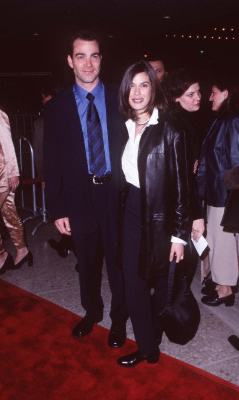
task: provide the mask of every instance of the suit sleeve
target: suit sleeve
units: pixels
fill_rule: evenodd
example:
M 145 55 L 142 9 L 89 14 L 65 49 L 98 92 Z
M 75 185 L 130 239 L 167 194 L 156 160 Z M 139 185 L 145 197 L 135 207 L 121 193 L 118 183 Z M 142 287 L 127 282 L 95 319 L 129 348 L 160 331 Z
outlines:
M 68 216 L 64 203 L 63 189 L 62 180 L 63 179 L 62 172 L 61 157 L 60 150 L 60 146 L 58 134 L 59 115 L 57 111 L 51 105 L 47 107 L 44 113 L 44 174 L 46 197 L 47 210 L 51 218 L 54 220 Z

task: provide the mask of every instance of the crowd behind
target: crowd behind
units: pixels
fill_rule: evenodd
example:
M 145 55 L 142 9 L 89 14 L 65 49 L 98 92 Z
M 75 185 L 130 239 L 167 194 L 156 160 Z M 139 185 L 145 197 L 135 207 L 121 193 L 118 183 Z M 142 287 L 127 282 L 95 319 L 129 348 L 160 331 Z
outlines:
M 72 335 L 78 339 L 91 333 L 95 324 L 103 319 L 103 302 L 101 296 L 101 272 L 104 257 L 112 296 L 110 317 L 112 321 L 107 344 L 112 347 L 122 347 L 126 337 L 126 320 L 131 319 L 137 346 L 136 351 L 117 359 L 119 366 L 132 367 L 141 362 L 156 363 L 160 356 L 159 346 L 164 332 L 158 316 L 165 308 L 167 299 L 169 266 L 175 259 L 177 266 L 177 275 L 185 277 L 189 289 L 197 267 L 201 265 L 202 302 L 209 307 L 233 306 L 238 285 L 239 175 L 239 78 L 231 72 L 216 71 L 210 82 L 209 104 L 205 98 L 202 110 L 201 80 L 196 71 L 185 67 L 168 72 L 160 56 L 149 56 L 130 65 L 124 73 L 119 89 L 104 84 L 99 77 L 102 58 L 99 39 L 94 33 L 81 31 L 71 39 L 66 59 L 75 79 L 74 85 L 56 94 L 46 90 L 42 95 L 44 110 L 34 125 L 33 140 L 37 173 L 46 182 L 47 210 L 63 238 L 58 242 L 50 242 L 60 255 L 65 257 L 70 246 L 76 254 L 79 277 L 81 302 L 86 314 L 73 329 Z M 0 235 L 0 275 L 11 269 L 20 269 L 26 262 L 32 266 L 33 256 L 26 243 L 23 226 L 17 212 L 14 199 L 19 182 L 19 172 L 8 119 L 4 111 L 0 109 L 0 205 L 2 218 L 16 251 L 14 257 L 8 252 Z M 194 244 L 201 242 L 202 237 L 206 237 L 207 245 L 200 258 Z M 228 340 L 239 351 L 239 338 L 233 335 Z M 212 118 L 207 118 L 208 103 L 212 111 Z M 43 152 L 43 130 L 44 134 L 44 157 Z

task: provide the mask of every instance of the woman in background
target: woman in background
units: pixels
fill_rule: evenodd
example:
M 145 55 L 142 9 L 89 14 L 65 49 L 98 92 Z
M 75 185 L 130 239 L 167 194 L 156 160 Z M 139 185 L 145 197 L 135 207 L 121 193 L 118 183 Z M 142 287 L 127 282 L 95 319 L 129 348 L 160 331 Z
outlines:
M 16 210 L 14 199 L 15 199 L 15 191 L 19 184 L 19 171 L 14 146 L 12 140 L 8 116 L 0 109 L 0 208 L 3 220 L 9 232 L 12 241 L 16 249 L 16 254 L 14 260 L 10 254 L 5 250 L 1 235 L 0 236 L 0 274 L 2 274 L 8 269 L 17 269 L 21 267 L 25 261 L 32 265 L 32 256 L 27 247 L 25 241 L 23 227 Z
M 238 278 L 238 235 L 229 232 L 225 232 L 221 224 L 228 193 L 224 181 L 224 176 L 226 172 L 239 164 L 239 86 L 233 83 L 229 74 L 230 80 L 228 77 L 222 76 L 215 80 L 211 91 L 210 100 L 212 104 L 212 109 L 216 114 L 216 118 L 212 124 L 206 137 L 203 143 L 197 178 L 201 197 L 205 202 L 207 206 L 207 239 L 210 249 L 208 256 L 203 262 L 203 268 L 204 276 L 211 272 L 212 280 L 215 285 L 215 290 L 210 294 L 203 297 L 202 302 L 209 306 L 217 306 L 224 304 L 231 307 L 234 303 L 235 296 L 233 292 L 233 287 L 237 284 Z

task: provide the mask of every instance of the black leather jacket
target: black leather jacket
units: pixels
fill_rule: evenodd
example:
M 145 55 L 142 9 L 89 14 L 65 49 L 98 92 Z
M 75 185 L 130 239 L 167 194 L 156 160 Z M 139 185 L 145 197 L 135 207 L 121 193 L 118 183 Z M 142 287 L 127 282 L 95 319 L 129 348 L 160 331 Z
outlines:
M 140 249 L 140 266 L 139 273 L 143 278 L 148 280 L 153 285 L 162 269 L 168 267 L 169 255 L 172 235 L 187 241 L 189 237 L 191 229 L 191 220 L 189 214 L 189 186 L 186 162 L 185 147 L 186 147 L 184 134 L 176 130 L 166 116 L 161 115 L 158 124 L 147 127 L 143 134 L 140 143 L 138 157 L 138 165 L 140 186 L 141 190 L 142 218 L 142 237 Z
M 177 130 L 184 133 L 186 141 L 187 163 L 187 169 L 189 181 L 190 189 L 190 215 L 193 221 L 202 218 L 203 218 L 203 211 L 202 202 L 199 196 L 197 187 L 196 176 L 193 171 L 195 162 L 198 161 L 200 152 L 200 136 L 202 135 L 196 127 L 196 123 L 197 119 L 193 119 L 195 112 L 188 112 L 178 105 L 178 107 L 170 111 L 170 119 Z
M 230 115 L 223 113 L 213 122 L 203 143 L 198 172 L 197 179 L 200 197 L 209 205 L 216 207 L 224 207 L 227 196 L 227 190 L 224 183 L 224 177 L 225 171 L 239 164 L 239 115 Z

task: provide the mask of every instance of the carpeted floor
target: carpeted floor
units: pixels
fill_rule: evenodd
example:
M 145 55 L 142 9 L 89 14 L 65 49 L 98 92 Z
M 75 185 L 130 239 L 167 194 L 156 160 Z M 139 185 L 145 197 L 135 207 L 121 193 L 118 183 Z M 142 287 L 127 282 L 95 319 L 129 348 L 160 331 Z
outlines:
M 107 345 L 107 330 L 101 327 L 96 327 L 91 335 L 83 339 L 79 342 L 71 337 L 71 330 L 78 319 L 76 315 L 56 305 L 5 282 L 0 279 L 0 313 L 1 317 L 0 336 L 1 343 L 0 352 L 0 400 L 7 400 L 114 400 L 239 400 L 239 388 L 203 371 L 193 367 L 166 355 L 162 355 L 159 363 L 155 365 L 143 363 L 130 370 L 119 367 L 116 363 L 117 357 L 135 349 L 135 344 L 129 340 L 123 349 L 112 350 Z

